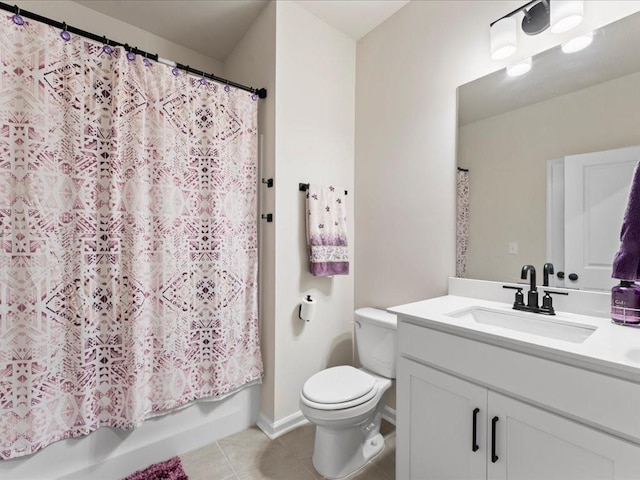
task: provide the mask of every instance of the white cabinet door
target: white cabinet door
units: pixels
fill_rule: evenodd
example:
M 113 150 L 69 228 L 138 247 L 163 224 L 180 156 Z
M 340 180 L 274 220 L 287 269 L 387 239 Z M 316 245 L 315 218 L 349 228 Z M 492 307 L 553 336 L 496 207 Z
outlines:
M 490 450 L 488 457 L 488 480 L 640 480 L 640 447 L 604 433 L 564 418 L 493 392 L 488 391 L 489 412 L 488 419 L 488 440 L 491 445 L 492 433 L 492 419 L 497 416 L 495 462 Z
M 486 478 L 487 445 L 486 441 L 487 401 L 487 390 L 483 388 L 401 357 L 398 364 L 397 424 L 397 479 L 402 480 L 480 480 Z M 474 415 L 476 428 L 475 443 L 473 437 L 474 425 Z

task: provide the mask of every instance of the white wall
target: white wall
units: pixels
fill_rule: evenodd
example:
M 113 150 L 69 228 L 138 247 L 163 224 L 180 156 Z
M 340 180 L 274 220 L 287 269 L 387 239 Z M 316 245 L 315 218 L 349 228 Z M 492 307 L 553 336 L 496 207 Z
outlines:
M 466 125 L 459 128 L 458 165 L 470 169 L 470 230 L 468 254 L 468 278 L 513 282 L 520 281 L 520 268 L 525 264 L 542 265 L 546 260 L 546 175 L 547 161 L 568 155 L 600 151 L 640 144 L 640 95 L 640 72 Z M 519 247 L 518 255 L 508 255 L 508 243 L 517 240 Z M 483 212 L 500 212 L 500 215 L 487 215 Z
M 141 427 L 133 431 L 108 428 L 103 428 L 85 437 L 57 442 L 30 456 L 0 462 L 0 476 L 3 480 L 67 478 L 80 478 L 107 479 L 120 478 L 150 464 L 196 448 L 244 429 L 255 423 L 259 409 L 260 386 L 256 385 L 243 390 L 223 401 L 212 403 L 199 403 L 171 414 L 146 421 Z M 20 8 L 66 22 L 70 25 L 93 32 L 104 33 L 107 37 L 133 45 L 166 58 L 220 75 L 222 71 L 221 63 L 173 43 L 70 1 L 17 1 Z
M 274 410 L 265 414 L 276 424 L 299 412 L 299 393 L 303 384 L 311 375 L 328 366 L 352 363 L 351 325 L 354 303 L 354 277 L 353 273 L 354 233 L 353 201 L 354 195 L 355 50 L 355 41 L 329 26 L 293 2 L 277 2 L 276 65 L 276 153 L 275 184 L 276 277 L 275 318 L 276 325 Z M 304 194 L 297 189 L 300 182 L 308 183 L 331 184 L 347 190 L 348 242 L 352 262 L 350 275 L 330 278 L 313 277 L 309 272 L 305 233 Z M 317 318 L 306 324 L 297 318 L 297 308 L 306 293 L 318 299 Z
M 492 62 L 489 55 L 489 23 L 523 4 L 523 1 L 413 1 L 376 29 L 359 41 L 357 46 L 356 121 L 356 307 L 367 305 L 383 307 L 431 297 L 446 293 L 447 277 L 455 275 L 455 233 L 456 87 L 503 67 L 507 62 Z M 518 52 L 509 62 L 532 55 L 556 45 L 574 35 L 609 23 L 640 9 L 639 1 L 605 1 L 586 1 L 584 23 L 574 31 L 559 36 L 548 32 L 534 37 L 521 36 Z
M 224 75 L 252 85 L 267 85 L 269 97 L 260 105 L 263 142 L 262 178 L 274 177 L 275 185 L 271 190 L 262 186 L 261 213 L 274 213 L 274 223 L 261 222 L 261 338 L 265 373 L 262 390 L 260 425 L 269 435 L 277 436 L 303 419 L 299 411 L 299 393 L 305 380 L 324 367 L 352 362 L 351 322 L 353 313 L 353 275 L 330 278 L 315 278 L 309 273 L 305 234 L 304 195 L 298 188 L 299 183 L 333 184 L 349 191 L 347 208 L 348 212 L 350 254 L 353 255 L 354 228 L 353 215 L 354 182 L 355 42 L 292 2 L 271 2 L 225 62 Z M 315 322 L 305 323 L 297 318 L 298 305 L 307 293 L 318 299 L 318 314 Z
M 260 174 L 262 178 L 273 178 L 275 170 L 275 128 L 276 68 L 276 2 L 270 2 L 250 27 L 244 37 L 224 62 L 224 76 L 241 83 L 267 88 L 267 98 L 260 101 L 258 118 L 261 141 L 261 163 Z M 273 412 L 275 399 L 274 395 L 276 366 L 275 361 L 276 328 L 275 311 L 276 282 L 275 277 L 275 224 L 261 220 L 259 225 L 260 245 L 260 307 L 261 346 L 264 368 L 260 412 Z M 264 184 L 259 184 L 260 200 L 260 213 L 273 213 L 275 209 L 275 198 L 274 189 L 280 187 L 277 180 L 274 188 L 267 188 Z
M 201 70 L 221 76 L 222 72 L 222 63 L 153 34 L 69 0 L 18 0 L 10 4 L 16 4 L 22 9 L 60 21 L 64 21 L 69 25 L 100 35 L 105 35 L 109 39 L 123 43 L 127 43 L 149 53 L 157 53 L 160 57 L 180 63 Z

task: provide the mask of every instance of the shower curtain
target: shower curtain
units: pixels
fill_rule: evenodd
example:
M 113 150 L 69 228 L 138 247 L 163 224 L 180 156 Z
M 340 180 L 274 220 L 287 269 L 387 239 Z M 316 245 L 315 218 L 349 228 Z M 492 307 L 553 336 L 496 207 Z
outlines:
M 469 172 L 464 170 L 457 170 L 457 214 L 456 243 L 456 277 L 466 278 L 467 274 L 467 254 L 469 231 Z
M 56 28 L 30 21 L 19 27 L 3 14 L 0 35 L 1 82 L 0 87 L 0 459 L 28 455 L 57 440 L 87 434 L 103 425 L 131 429 L 150 416 L 181 407 L 196 399 L 218 399 L 262 377 L 257 314 L 257 101 L 250 93 L 200 79 L 171 68 L 76 36 L 67 41 Z

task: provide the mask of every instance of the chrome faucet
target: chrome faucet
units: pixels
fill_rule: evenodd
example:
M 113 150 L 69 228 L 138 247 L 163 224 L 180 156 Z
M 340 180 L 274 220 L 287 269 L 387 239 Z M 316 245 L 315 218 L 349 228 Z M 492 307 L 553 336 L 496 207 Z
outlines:
M 538 309 L 538 294 L 536 284 L 536 271 L 534 265 L 523 265 L 521 272 L 521 279 L 525 281 L 529 273 L 530 284 L 530 288 L 528 294 L 527 308 L 531 309 Z

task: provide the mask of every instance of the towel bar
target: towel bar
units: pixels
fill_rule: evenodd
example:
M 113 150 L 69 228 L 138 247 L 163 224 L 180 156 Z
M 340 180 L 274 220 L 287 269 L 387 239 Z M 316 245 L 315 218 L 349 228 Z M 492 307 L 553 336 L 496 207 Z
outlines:
M 299 191 L 307 191 L 309 187 L 309 184 L 307 183 L 299 183 Z M 346 189 L 343 194 L 348 195 L 348 191 Z

